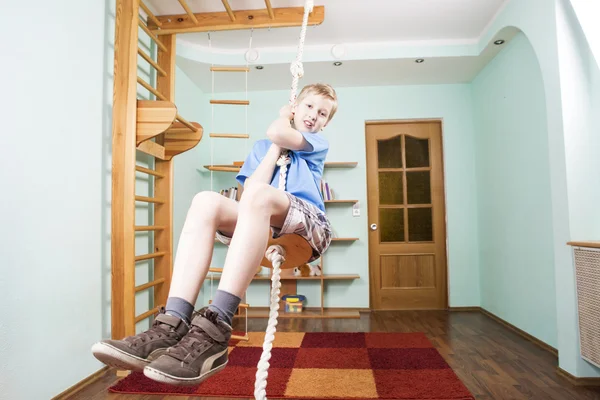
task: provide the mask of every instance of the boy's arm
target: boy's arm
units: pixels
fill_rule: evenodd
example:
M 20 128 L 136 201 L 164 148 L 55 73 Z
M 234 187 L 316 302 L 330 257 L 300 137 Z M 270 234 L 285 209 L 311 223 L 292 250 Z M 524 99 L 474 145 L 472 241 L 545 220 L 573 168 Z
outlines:
M 283 148 L 291 150 L 302 150 L 307 148 L 308 143 L 302 134 L 291 126 L 291 119 L 294 117 L 288 105 L 282 109 L 280 117 L 271 124 L 267 131 L 268 138 L 275 144 Z
M 270 184 L 272 179 L 276 163 L 282 150 L 278 145 L 272 144 L 264 157 L 259 164 L 255 170 L 248 179 L 252 179 L 254 181 Z

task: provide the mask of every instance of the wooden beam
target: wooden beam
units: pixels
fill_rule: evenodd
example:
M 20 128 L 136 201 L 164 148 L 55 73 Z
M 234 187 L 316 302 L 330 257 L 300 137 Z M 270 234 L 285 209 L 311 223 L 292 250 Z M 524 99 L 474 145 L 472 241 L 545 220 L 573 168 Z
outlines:
M 114 340 L 135 334 L 135 269 L 134 264 L 135 250 L 134 246 L 135 204 L 136 133 L 136 112 L 138 21 L 138 0 L 116 0 L 114 60 L 113 108 L 112 113 L 112 176 L 111 229 L 111 326 L 111 335 Z
M 178 33 L 183 33 L 250 29 L 288 27 L 301 27 L 304 14 L 304 7 L 290 7 L 288 8 L 272 8 L 274 19 L 271 18 L 267 9 L 253 10 L 236 10 L 235 15 L 235 21 L 231 21 L 229 14 L 225 12 L 199 13 L 194 14 L 198 21 L 198 25 L 195 24 L 187 14 L 171 15 L 163 15 L 157 17 L 163 26 L 160 29 L 149 20 L 149 28 L 156 36 Z M 325 11 L 325 6 L 314 6 L 313 11 L 308 18 L 308 26 L 320 25 L 324 21 Z

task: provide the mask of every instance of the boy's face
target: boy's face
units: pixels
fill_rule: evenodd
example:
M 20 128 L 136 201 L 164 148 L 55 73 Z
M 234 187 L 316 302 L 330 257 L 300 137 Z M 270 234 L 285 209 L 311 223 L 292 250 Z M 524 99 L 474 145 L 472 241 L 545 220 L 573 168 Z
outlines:
M 294 115 L 294 124 L 296 129 L 303 132 L 312 132 L 312 133 L 320 131 L 327 125 L 330 113 L 333 107 L 333 100 L 317 94 L 308 93 L 302 100 L 302 101 L 293 107 Z

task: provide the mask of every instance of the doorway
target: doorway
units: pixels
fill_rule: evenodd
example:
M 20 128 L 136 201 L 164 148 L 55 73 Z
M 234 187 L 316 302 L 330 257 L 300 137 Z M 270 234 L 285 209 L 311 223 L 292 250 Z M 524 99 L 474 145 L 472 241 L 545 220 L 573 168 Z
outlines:
M 366 150 L 367 170 L 369 242 L 370 307 L 374 310 L 446 309 L 448 304 L 445 211 L 441 121 L 437 120 L 415 121 L 366 122 Z

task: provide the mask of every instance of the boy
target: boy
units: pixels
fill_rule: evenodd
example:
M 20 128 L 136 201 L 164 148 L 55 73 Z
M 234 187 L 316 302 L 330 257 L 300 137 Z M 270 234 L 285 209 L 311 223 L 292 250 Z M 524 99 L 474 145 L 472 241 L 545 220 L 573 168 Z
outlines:
M 290 233 L 302 235 L 314 249 L 310 262 L 320 257 L 330 244 L 332 233 L 319 188 L 329 142 L 320 133 L 337 111 L 337 97 L 333 87 L 323 84 L 305 85 L 293 106 L 284 106 L 280 111 L 280 117 L 273 122 L 267 132 L 268 139 L 257 141 L 236 178 L 245 188 L 239 203 L 214 192 L 201 192 L 195 196 L 189 209 L 179 242 L 168 300 L 165 309 L 160 311 L 150 330 L 119 340 L 105 340 L 94 345 L 92 350 L 96 358 L 108 365 L 133 370 L 143 370 L 147 377 L 160 382 L 176 385 L 196 385 L 226 366 L 228 359 L 228 343 L 231 336 L 233 316 L 262 259 L 268 243 L 268 237 L 263 234 L 270 226 L 274 237 Z M 218 289 L 211 304 L 195 313 L 193 307 L 211 262 L 215 234 L 229 248 Z M 282 149 L 288 149 L 291 162 L 287 167 L 286 191 L 278 190 L 279 170 L 276 164 Z

